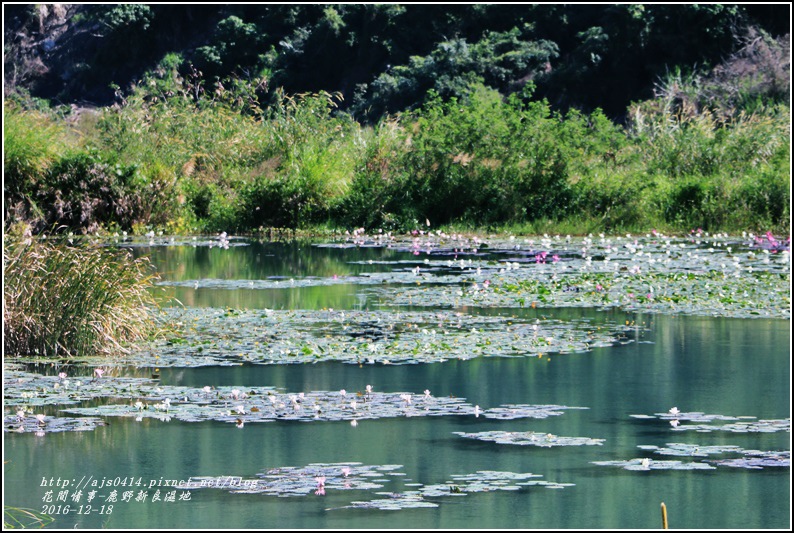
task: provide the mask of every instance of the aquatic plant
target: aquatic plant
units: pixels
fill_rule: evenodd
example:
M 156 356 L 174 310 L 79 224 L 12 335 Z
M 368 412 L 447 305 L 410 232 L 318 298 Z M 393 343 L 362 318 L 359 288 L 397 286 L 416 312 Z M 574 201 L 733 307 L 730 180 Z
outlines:
M 601 466 L 614 466 L 623 468 L 627 470 L 636 471 L 663 470 L 715 470 L 716 468 L 706 463 L 697 462 L 663 461 L 653 460 L 646 458 L 636 458 L 638 459 L 609 461 L 594 461 L 590 463 Z
M 68 417 L 47 417 L 43 414 L 39 414 L 34 416 L 26 416 L 25 412 L 20 416 L 19 411 L 14 415 L 8 415 L 4 416 L 3 426 L 4 432 L 25 433 L 33 433 L 37 435 L 43 435 L 47 433 L 52 433 L 82 431 L 91 431 L 106 424 L 102 419 L 94 417 L 80 417 L 76 418 Z
M 567 437 L 554 435 L 549 433 L 533 432 L 486 431 L 475 433 L 455 432 L 453 433 L 465 438 L 488 442 L 493 442 L 499 444 L 507 444 L 527 446 L 550 447 L 596 445 L 602 445 L 605 440 L 585 437 Z
M 145 259 L 133 259 L 125 252 L 90 244 L 80 245 L 43 240 L 4 239 L 4 355 L 34 355 L 42 357 L 65 357 L 71 355 L 116 354 L 128 352 L 128 345 L 146 338 L 154 328 L 149 314 L 154 301 L 149 290 L 155 277 Z

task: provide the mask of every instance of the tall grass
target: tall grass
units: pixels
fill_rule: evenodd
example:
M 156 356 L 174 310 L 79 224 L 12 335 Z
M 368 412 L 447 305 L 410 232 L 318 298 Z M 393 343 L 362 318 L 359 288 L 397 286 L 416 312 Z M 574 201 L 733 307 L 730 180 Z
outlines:
M 159 84 L 143 83 L 123 104 L 104 110 L 96 121 L 76 125 L 82 136 L 65 143 L 59 129 L 34 111 L 12 113 L 6 123 L 6 180 L 17 192 L 6 196 L 7 222 L 37 219 L 36 231 L 61 224 L 88 234 L 100 228 L 144 233 L 156 228 L 169 233 L 206 232 L 254 232 L 262 228 L 306 228 L 317 225 L 408 230 L 426 225 L 462 224 L 475 227 L 587 227 L 599 232 L 659 228 L 687 231 L 695 226 L 710 230 L 786 231 L 790 222 L 790 108 L 776 103 L 728 114 L 692 105 L 667 94 L 631 107 L 628 127 L 615 124 L 599 111 L 556 113 L 546 101 L 526 102 L 474 84 L 466 97 L 451 102 L 432 97 L 422 108 L 366 128 L 335 110 L 339 97 L 325 92 L 290 96 L 280 92 L 261 110 L 247 87 L 204 89 L 200 82 L 173 77 L 167 90 L 155 91 Z
M 6 236 L 4 244 L 4 353 L 45 357 L 67 357 L 71 355 L 111 354 L 126 351 L 129 344 L 143 339 L 152 331 L 153 323 L 149 313 L 154 301 L 149 289 L 154 279 L 146 259 L 131 259 L 128 253 L 90 244 L 73 246 L 63 242 L 52 242 Z

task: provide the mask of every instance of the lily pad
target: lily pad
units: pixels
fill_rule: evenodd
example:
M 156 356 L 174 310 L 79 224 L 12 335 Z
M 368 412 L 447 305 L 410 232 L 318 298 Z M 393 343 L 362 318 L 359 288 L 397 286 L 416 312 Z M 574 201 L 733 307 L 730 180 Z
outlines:
M 707 433 L 717 431 L 723 431 L 733 433 L 774 433 L 783 431 L 790 432 L 790 419 L 782 419 L 780 420 L 760 420 L 752 422 L 737 422 L 729 424 L 719 425 L 696 424 L 694 425 L 681 425 L 671 428 L 675 431 L 694 431 L 703 433 Z
M 53 417 L 47 416 L 40 420 L 32 413 L 26 413 L 24 417 L 13 415 L 8 415 L 4 416 L 4 432 L 15 433 L 34 433 L 38 435 L 42 435 L 48 433 L 54 433 L 80 431 L 92 431 L 98 427 L 106 425 L 102 419 L 91 417 L 81 417 L 77 418 L 67 417 Z
M 625 461 L 595 461 L 591 463 L 601 466 L 614 466 L 623 468 L 627 470 L 638 471 L 661 470 L 715 470 L 716 468 L 706 463 L 696 462 L 666 461 L 661 461 L 644 458 L 638 458 Z
M 334 361 L 352 364 L 411 364 L 463 360 L 479 357 L 532 357 L 552 353 L 586 352 L 596 347 L 625 342 L 633 331 L 624 324 L 593 324 L 587 320 L 564 321 L 551 319 L 527 320 L 510 317 L 473 315 L 450 311 L 415 312 L 365 311 L 291 311 L 164 308 L 161 312 L 161 320 L 168 325 L 169 334 L 133 354 L 109 360 L 87 358 L 75 359 L 88 364 L 110 366 L 167 367 L 230 366 L 246 364 L 296 364 Z
M 666 447 L 662 448 L 651 445 L 639 445 L 638 448 L 662 455 L 694 457 L 707 457 L 710 455 L 716 455 L 728 453 L 741 453 L 743 449 L 738 446 L 726 445 L 702 446 L 694 444 L 674 443 L 668 443 Z
M 557 436 L 549 433 L 529 432 L 487 431 L 476 433 L 453 432 L 455 434 L 465 438 L 502 444 L 525 445 L 543 447 L 598 445 L 602 445 L 605 439 L 595 439 L 584 437 L 567 437 Z
M 434 508 L 439 507 L 439 504 L 425 500 L 422 494 L 417 491 L 408 491 L 410 492 L 388 493 L 376 493 L 381 495 L 388 496 L 385 498 L 375 499 L 367 501 L 353 501 L 349 505 L 338 508 L 327 509 L 327 510 L 350 509 L 364 509 L 393 511 L 406 509 L 427 508 Z
M 418 484 L 418 489 L 404 492 L 386 493 L 377 493 L 388 497 L 366 501 L 356 501 L 339 509 L 353 508 L 387 510 L 397 510 L 421 507 L 437 507 L 438 503 L 428 501 L 428 498 L 462 497 L 473 493 L 503 491 L 517 491 L 529 486 L 539 486 L 552 489 L 561 489 L 575 485 L 570 483 L 561 483 L 539 480 L 542 476 L 537 474 L 494 471 L 479 471 L 475 473 L 462 475 L 452 475 L 451 480 L 441 484 L 424 485 Z
M 118 377 L 105 377 L 92 379 L 88 377 L 82 377 L 60 378 L 56 376 L 49 376 L 18 370 L 11 370 L 4 364 L 3 380 L 4 390 L 4 404 L 8 406 L 38 406 L 75 404 L 98 398 L 123 397 L 131 397 L 140 391 L 155 387 L 156 381 L 151 379 Z
M 349 393 L 345 391 L 314 391 L 306 393 L 284 393 L 270 387 L 238 388 L 229 387 L 208 388 L 173 387 L 154 385 L 144 385 L 125 392 L 128 403 L 62 409 L 65 413 L 93 416 L 112 416 L 159 419 L 164 421 L 177 420 L 186 422 L 219 421 L 234 423 L 241 427 L 247 423 L 270 422 L 278 420 L 307 422 L 322 421 L 352 421 L 386 418 L 436 416 L 480 416 L 503 419 L 538 418 L 561 415 L 564 410 L 587 408 L 552 405 L 507 405 L 483 410 L 466 402 L 465 398 L 449 396 L 436 396 L 426 393 L 362 391 Z
M 282 497 L 307 496 L 312 494 L 324 495 L 325 491 L 348 490 L 370 490 L 383 488 L 383 485 L 371 479 L 399 469 L 402 465 L 364 465 L 360 463 L 317 463 L 302 467 L 286 467 L 274 468 L 250 478 L 231 476 L 201 477 L 191 477 L 187 483 L 180 486 L 180 488 L 191 490 L 211 488 L 225 490 L 233 493 L 260 494 Z M 320 488 L 323 494 L 317 494 Z
M 590 409 L 586 407 L 575 407 L 555 405 L 539 405 L 517 404 L 508 404 L 500 407 L 488 409 L 482 412 L 484 417 L 494 419 L 509 420 L 525 418 L 545 419 L 551 416 L 557 416 L 562 415 L 564 410 L 575 410 Z
M 713 460 L 711 463 L 719 466 L 750 469 L 763 469 L 768 467 L 779 468 L 779 467 L 790 468 L 790 451 L 766 451 L 751 450 L 743 452 L 746 457 L 730 459 Z

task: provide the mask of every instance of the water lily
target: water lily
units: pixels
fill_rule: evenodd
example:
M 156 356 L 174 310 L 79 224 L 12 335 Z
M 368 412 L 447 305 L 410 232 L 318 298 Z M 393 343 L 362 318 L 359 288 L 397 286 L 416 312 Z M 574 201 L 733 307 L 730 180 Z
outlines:
M 105 372 L 105 370 L 101 368 L 96 368 L 94 371 L 94 379 L 101 378 Z
M 40 425 L 43 425 L 46 417 L 46 415 L 42 414 L 37 414 L 35 417 Z
M 61 380 L 62 380 L 66 379 L 67 375 L 65 372 L 61 372 L 58 374 L 58 378 Z
M 243 405 L 239 405 L 235 407 L 238 414 L 245 414 L 244 406 Z
M 677 415 L 680 414 L 680 410 L 676 407 L 672 407 L 668 412 L 673 415 Z
M 232 398 L 236 400 L 239 399 L 240 391 L 237 389 L 233 389 L 231 392 L 231 394 Z

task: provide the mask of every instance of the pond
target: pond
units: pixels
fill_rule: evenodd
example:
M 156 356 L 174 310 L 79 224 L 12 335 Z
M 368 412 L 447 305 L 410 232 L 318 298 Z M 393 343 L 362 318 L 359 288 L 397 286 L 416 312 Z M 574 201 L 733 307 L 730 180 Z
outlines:
M 168 333 L 135 354 L 109 362 L 86 359 L 62 366 L 23 361 L 5 363 L 5 505 L 51 514 L 56 528 L 427 528 L 632 529 L 661 527 L 660 503 L 665 502 L 673 529 L 790 528 L 790 272 L 787 252 L 753 236 L 630 237 L 600 238 L 473 239 L 437 233 L 397 238 L 356 233 L 333 242 L 272 242 L 220 238 L 129 240 L 117 244 L 150 258 L 162 277 L 157 289 Z

